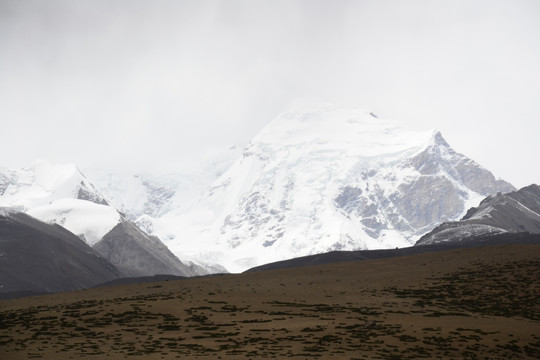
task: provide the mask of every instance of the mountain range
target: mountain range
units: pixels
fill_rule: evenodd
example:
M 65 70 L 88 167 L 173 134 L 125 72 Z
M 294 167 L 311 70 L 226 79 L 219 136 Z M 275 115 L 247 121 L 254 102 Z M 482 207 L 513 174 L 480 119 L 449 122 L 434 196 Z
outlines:
M 159 274 L 190 276 L 226 271 L 239 272 L 267 263 L 298 257 L 336 251 L 351 251 L 410 247 L 423 235 L 428 234 L 418 244 L 438 243 L 443 238 L 435 236 L 438 226 L 463 229 L 462 225 L 450 225 L 463 217 L 469 227 L 495 229 L 496 225 L 477 221 L 491 204 L 505 193 L 513 193 L 504 203 L 517 202 L 535 213 L 536 208 L 527 201 L 533 188 L 516 192 L 511 184 L 495 178 L 489 171 L 465 156 L 454 151 L 438 131 L 412 131 L 396 121 L 381 119 L 369 111 L 328 107 L 316 107 L 282 114 L 270 123 L 245 147 L 233 147 L 226 152 L 210 158 L 195 172 L 156 175 L 115 173 L 96 169 L 80 170 L 74 165 L 61 165 L 40 161 L 20 170 L 0 169 L 0 206 L 9 209 L 3 212 L 20 212 L 49 224 L 59 225 L 75 235 L 118 271 L 119 276 L 151 276 Z M 529 216 L 531 220 L 506 231 L 534 231 L 535 216 L 516 206 L 517 215 Z M 477 214 L 466 210 L 477 205 Z
M 330 107 L 317 107 L 282 114 L 260 131 L 235 160 L 232 155 L 220 163 L 231 166 L 217 167 L 211 178 L 200 175 L 193 176 L 200 185 L 187 194 L 182 187 L 163 189 L 157 193 L 167 193 L 170 200 L 153 202 L 153 211 L 131 219 L 145 231 L 160 238 L 179 258 L 201 264 L 219 264 L 236 273 L 272 261 L 336 250 L 355 250 L 412 246 L 418 238 L 442 222 L 460 219 L 470 206 L 475 206 L 487 195 L 516 190 L 510 183 L 495 178 L 489 171 L 465 156 L 454 151 L 438 131 L 412 131 L 396 121 L 380 119 L 368 111 Z M 114 193 L 115 184 L 97 179 L 104 194 Z M 140 198 L 156 198 L 153 190 Z
M 142 231 L 121 213 L 107 202 L 104 195 L 94 186 L 76 166 L 52 164 L 45 161 L 36 161 L 31 166 L 18 170 L 0 170 L 0 206 L 15 211 L 23 212 L 32 217 L 44 222 L 61 226 L 77 236 L 96 251 L 105 259 L 118 268 L 124 276 L 154 275 L 164 273 L 186 276 L 205 274 L 205 270 L 193 264 L 184 264 L 157 238 Z

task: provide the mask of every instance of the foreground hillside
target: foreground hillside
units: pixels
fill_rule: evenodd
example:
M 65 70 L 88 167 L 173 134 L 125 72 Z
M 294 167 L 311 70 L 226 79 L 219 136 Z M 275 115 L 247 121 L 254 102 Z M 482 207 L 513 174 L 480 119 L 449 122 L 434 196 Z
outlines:
M 409 256 L 298 268 L 102 288 L 21 299 L 0 301 L 0 358 L 18 359 L 37 358 L 101 358 L 116 359 L 144 357 L 150 359 L 188 358 L 193 359 L 282 359 L 286 358 L 305 359 L 408 359 L 431 358 L 498 359 L 531 359 L 540 357 L 540 308 L 537 300 L 540 294 L 540 245 L 505 245 L 463 249 Z

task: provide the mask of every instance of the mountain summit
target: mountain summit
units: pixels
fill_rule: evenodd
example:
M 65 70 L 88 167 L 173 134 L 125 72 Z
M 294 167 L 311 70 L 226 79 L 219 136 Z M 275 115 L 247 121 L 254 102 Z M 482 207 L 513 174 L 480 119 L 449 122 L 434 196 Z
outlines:
M 515 190 L 509 183 L 495 179 L 490 172 L 465 156 L 454 151 L 438 131 L 417 132 L 407 129 L 399 122 L 381 119 L 368 111 L 323 107 L 283 114 L 267 125 L 245 148 L 241 157 L 211 185 L 196 207 L 188 211 L 171 210 L 158 218 L 144 217 L 144 229 L 161 238 L 174 253 L 202 263 L 219 263 L 234 272 L 272 261 L 334 250 L 349 250 L 402 247 L 412 245 L 414 240 L 440 223 L 460 218 L 470 206 L 475 205 L 488 194 Z

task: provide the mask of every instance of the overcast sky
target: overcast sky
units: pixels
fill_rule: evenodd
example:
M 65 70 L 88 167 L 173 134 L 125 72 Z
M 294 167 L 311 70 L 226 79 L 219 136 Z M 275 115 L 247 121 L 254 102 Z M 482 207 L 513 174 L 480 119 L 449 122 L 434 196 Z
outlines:
M 326 103 L 370 109 L 381 117 L 397 119 L 416 129 L 438 128 L 454 149 L 469 156 L 496 174 L 519 187 L 540 181 L 540 0 L 390 1 L 378 0 L 356 1 L 312 0 L 180 1 L 48 1 L 0 0 L 0 166 L 19 168 L 38 158 L 87 166 L 102 162 L 107 168 L 156 170 L 169 166 L 180 169 L 214 149 L 245 143 L 278 114 L 299 103 Z

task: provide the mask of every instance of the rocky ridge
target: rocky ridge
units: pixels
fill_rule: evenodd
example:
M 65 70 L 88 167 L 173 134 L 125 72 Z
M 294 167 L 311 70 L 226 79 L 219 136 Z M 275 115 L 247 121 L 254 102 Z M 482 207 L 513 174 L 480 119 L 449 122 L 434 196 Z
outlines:
M 472 238 L 481 236 L 505 233 L 520 233 L 525 232 L 535 234 L 540 234 L 540 186 L 533 184 L 516 191 L 507 193 L 498 193 L 486 198 L 476 207 L 471 208 L 460 221 L 446 222 L 438 226 L 418 240 L 416 245 L 424 245 L 467 241 Z
M 44 223 L 23 213 L 9 209 L 0 210 L 0 297 L 6 294 L 15 292 L 19 295 L 27 295 L 48 292 L 75 290 L 86 288 L 124 276 L 124 274 L 78 237 L 58 225 Z

